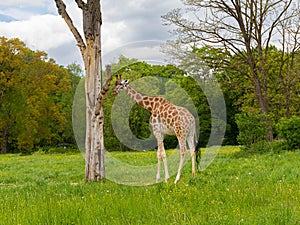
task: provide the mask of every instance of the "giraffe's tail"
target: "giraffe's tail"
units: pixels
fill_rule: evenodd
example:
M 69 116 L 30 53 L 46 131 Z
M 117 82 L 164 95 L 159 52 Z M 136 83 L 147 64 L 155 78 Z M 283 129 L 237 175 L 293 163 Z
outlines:
M 198 170 L 201 170 L 199 169 L 200 167 L 201 153 L 200 144 L 197 142 L 195 150 L 196 160 L 196 162 Z
M 195 149 L 196 162 L 198 170 L 199 170 L 199 164 L 201 159 L 201 155 L 200 142 L 199 143 L 198 138 L 196 130 L 196 126 L 194 126 L 194 137 L 196 146 Z

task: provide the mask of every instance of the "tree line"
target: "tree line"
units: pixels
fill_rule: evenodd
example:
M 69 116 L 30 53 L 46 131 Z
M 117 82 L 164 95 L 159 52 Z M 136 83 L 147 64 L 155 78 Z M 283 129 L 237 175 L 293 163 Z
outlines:
M 261 114 L 259 104 L 246 74 L 234 70 L 230 67 L 216 68 L 217 62 L 223 59 L 230 61 L 229 65 L 234 66 L 246 71 L 247 66 L 241 62 L 238 54 L 230 54 L 222 49 L 205 47 L 193 49 L 189 54 L 178 66 L 170 65 L 153 65 L 120 55 L 118 63 L 112 64 L 113 75 L 121 75 L 132 82 L 140 81 L 134 84 L 136 89 L 154 95 L 162 95 L 175 104 L 190 108 L 199 121 L 200 127 L 199 139 L 201 146 L 206 146 L 211 130 L 211 114 L 206 95 L 192 76 L 201 76 L 201 80 L 207 83 L 211 79 L 216 79 L 222 90 L 226 104 L 226 131 L 223 143 L 232 145 L 241 144 L 249 147 L 255 143 L 267 139 L 267 132 L 271 122 L 272 134 L 274 138 L 288 138 L 296 135 L 296 141 L 299 134 L 300 90 L 300 80 L 299 71 L 291 71 L 291 67 L 281 66 L 280 59 L 290 57 L 289 53 L 285 53 L 271 45 L 270 56 L 270 62 L 266 62 L 268 66 L 268 87 L 269 113 L 265 115 Z M 81 131 L 77 141 L 84 149 L 85 125 L 85 109 L 84 82 L 79 82 L 84 79 L 80 66 L 73 64 L 64 67 L 57 65 L 53 59 L 49 59 L 45 52 L 31 50 L 19 39 L 8 39 L 1 36 L 0 43 L 0 135 L 1 149 L 2 153 L 13 152 L 23 152 L 27 153 L 51 146 L 70 145 L 75 146 L 76 142 L 73 131 L 72 116 L 72 108 L 73 104 L 79 104 L 81 120 L 75 122 L 76 129 Z M 104 131 L 106 149 L 110 151 L 131 149 L 117 139 L 115 133 L 111 114 L 112 110 L 122 110 L 122 106 L 116 108 L 115 99 L 110 90 L 106 98 L 104 109 L 105 120 Z M 147 139 L 151 134 L 148 122 L 151 113 L 136 105 L 130 109 L 129 120 L 129 129 L 138 139 Z M 167 148 L 173 148 L 177 146 L 177 139 L 172 136 L 167 136 L 165 142 Z M 300 52 L 295 52 L 294 57 L 293 68 L 300 68 Z M 298 144 L 294 142 L 290 145 L 294 148 L 299 148 Z M 288 88 L 288 102 L 284 87 Z M 188 66 L 188 60 L 193 62 L 193 66 Z M 287 86 L 283 85 L 282 81 L 289 82 Z M 215 77 L 209 75 L 214 71 Z M 290 106 L 287 110 L 287 101 Z M 139 78 L 152 78 L 147 80 Z M 295 129 L 290 130 L 294 125 Z
M 231 54 L 219 48 L 203 47 L 194 49 L 186 55 L 178 66 L 170 65 L 151 65 L 121 56 L 118 63 L 111 65 L 115 74 L 122 74 L 124 78 L 132 81 L 149 76 L 168 78 L 164 81 L 159 79 L 141 81 L 133 85 L 137 90 L 147 92 L 151 95 L 162 95 L 175 104 L 191 109 L 185 94 L 181 92 L 181 88 L 185 91 L 195 107 L 196 111 L 200 126 L 199 141 L 201 146 L 206 146 L 211 132 L 211 110 L 205 94 L 202 88 L 212 80 L 216 79 L 222 90 L 226 104 L 226 131 L 223 142 L 224 145 L 231 145 L 242 144 L 248 151 L 252 146 L 260 145 L 259 151 L 274 149 L 287 149 L 291 150 L 300 147 L 299 139 L 300 135 L 300 75 L 298 69 L 300 65 L 300 51 L 293 53 L 293 68 L 286 66 L 282 67 L 281 58 L 290 59 L 290 53 L 285 53 L 274 46 L 270 46 L 269 54 L 271 57 L 266 62 L 268 66 L 267 76 L 268 92 L 268 113 L 262 113 L 258 100 L 255 95 L 255 89 L 251 84 L 251 79 L 246 77 L 247 64 L 241 62 L 239 54 Z M 148 122 L 151 113 L 140 107 L 134 106 L 130 113 L 129 125 L 133 134 L 142 139 L 147 139 L 151 134 Z M 109 92 L 105 108 L 106 122 L 105 127 L 106 145 L 107 149 L 129 149 L 117 140 L 112 129 L 111 112 L 117 109 L 114 105 L 114 97 Z M 177 144 L 176 137 L 166 136 L 166 148 L 174 148 Z M 219 64 L 224 59 L 228 60 L 228 67 L 216 67 L 218 60 Z M 205 85 L 199 85 L 195 78 L 199 78 Z M 237 68 L 233 71 L 232 67 L 238 68 L 246 73 L 240 73 Z M 168 94 L 168 89 L 171 85 L 175 86 Z M 284 87 L 288 88 L 289 94 L 286 96 Z M 271 140 L 276 140 L 270 143 L 270 129 L 272 133 Z M 287 140 L 288 144 L 278 140 Z M 122 125 L 126 126 L 125 119 Z
M 63 143 L 75 144 L 74 140 L 71 120 L 72 116 L 72 102 L 76 87 L 81 75 L 81 69 L 75 64 L 69 65 L 67 68 L 57 65 L 53 59 L 49 58 L 45 52 L 30 50 L 23 42 L 18 39 L 8 39 L 4 37 L 0 37 L 0 133 L 1 153 L 14 152 L 30 152 L 46 146 L 56 146 Z
M 251 0 L 239 1 L 231 0 L 227 1 L 219 0 L 183 0 L 184 7 L 180 9 L 174 9 L 162 17 L 165 25 L 172 27 L 172 32 L 176 38 L 175 41 L 170 41 L 165 49 L 178 62 L 181 68 L 185 68 L 197 76 L 197 71 L 203 67 L 207 67 L 214 71 L 223 90 L 234 103 L 241 115 L 236 116 L 235 120 L 239 129 L 239 140 L 241 144 L 251 145 L 257 142 L 270 142 L 281 133 L 285 119 L 292 121 L 290 129 L 299 138 L 300 125 L 295 117 L 299 116 L 299 103 L 300 99 L 299 92 L 299 81 L 300 19 L 299 0 L 286 0 L 278 1 L 274 0 L 264 1 Z

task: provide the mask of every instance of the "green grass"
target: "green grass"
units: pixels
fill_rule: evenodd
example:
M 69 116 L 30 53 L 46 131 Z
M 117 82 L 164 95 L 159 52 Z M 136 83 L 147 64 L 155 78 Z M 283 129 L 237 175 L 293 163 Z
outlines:
M 300 151 L 275 154 L 254 155 L 245 158 L 237 156 L 234 152 L 239 150 L 235 147 L 223 147 L 213 163 L 205 170 L 198 174 L 194 180 L 191 176 L 190 163 L 184 167 L 181 180 L 177 185 L 173 185 L 174 177 L 167 183 L 136 187 L 117 184 L 107 180 L 99 182 L 89 183 L 84 183 L 84 159 L 81 154 L 66 155 L 60 154 L 47 155 L 43 154 L 35 154 L 30 156 L 0 155 L 0 224 L 6 225 L 21 224 L 115 224 L 249 224 L 300 224 L 300 182 L 299 171 Z M 152 164 L 156 162 L 156 152 L 126 153 L 117 152 L 112 155 L 125 162 Z

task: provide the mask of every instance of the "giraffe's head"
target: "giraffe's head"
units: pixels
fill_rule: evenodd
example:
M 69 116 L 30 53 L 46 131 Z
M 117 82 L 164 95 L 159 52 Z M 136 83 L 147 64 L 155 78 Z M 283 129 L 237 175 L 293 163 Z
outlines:
M 127 80 L 122 80 L 121 75 L 120 76 L 116 75 L 116 80 L 114 88 L 112 94 L 114 95 L 118 94 L 120 90 L 125 89 L 126 89 L 126 87 L 129 83 L 129 81 Z

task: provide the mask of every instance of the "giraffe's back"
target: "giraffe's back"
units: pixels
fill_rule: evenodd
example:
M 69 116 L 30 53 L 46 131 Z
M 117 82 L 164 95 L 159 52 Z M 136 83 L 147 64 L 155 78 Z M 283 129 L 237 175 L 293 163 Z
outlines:
M 189 131 L 191 126 L 195 125 L 195 120 L 192 114 L 185 108 L 178 106 L 172 104 L 166 100 L 162 98 L 161 102 L 165 103 L 161 105 L 157 104 L 157 105 L 152 112 L 152 115 L 150 119 L 150 122 L 153 128 L 158 129 L 164 134 L 173 135 L 187 135 Z

